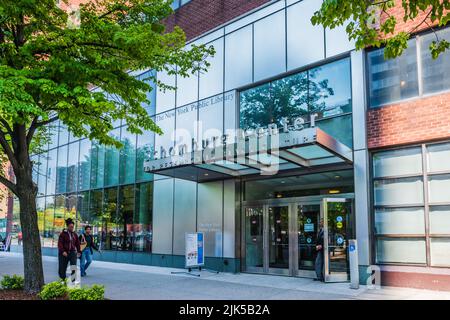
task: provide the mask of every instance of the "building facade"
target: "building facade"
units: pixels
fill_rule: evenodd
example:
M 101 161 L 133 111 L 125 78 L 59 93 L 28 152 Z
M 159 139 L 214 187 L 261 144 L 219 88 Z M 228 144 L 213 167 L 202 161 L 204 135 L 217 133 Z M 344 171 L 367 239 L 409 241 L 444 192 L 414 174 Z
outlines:
M 50 128 L 53 137 L 46 152 L 34 156 L 36 181 L 39 187 L 38 210 L 40 231 L 45 254 L 56 254 L 56 241 L 67 217 L 77 220 L 77 229 L 90 224 L 104 253 L 95 258 L 110 261 L 177 267 L 184 267 L 185 233 L 204 232 L 206 264 L 208 268 L 229 272 L 250 272 L 314 278 L 315 243 L 320 221 L 324 221 L 326 236 L 325 271 L 329 281 L 348 281 L 349 239 L 357 239 L 360 280 L 364 284 L 372 271 L 380 269 L 383 284 L 442 289 L 450 288 L 450 78 L 447 72 L 450 62 L 450 53 L 432 61 L 427 48 L 434 34 L 419 29 L 405 54 L 394 60 L 384 61 L 382 49 L 355 51 L 343 28 L 328 30 L 310 24 L 310 18 L 322 2 L 314 0 L 251 1 L 219 0 L 174 1 L 175 13 L 165 21 L 169 29 L 178 24 L 186 31 L 189 43 L 214 45 L 216 52 L 208 72 L 186 78 L 157 74 L 162 81 L 177 87 L 177 91 L 150 91 L 147 109 L 164 133 L 160 136 L 150 132 L 137 136 L 129 133 L 120 121 L 110 134 L 123 142 L 124 148 L 105 147 L 96 142 L 74 137 L 61 123 Z M 20 209 L 15 204 L 13 215 L 14 230 L 19 233 L 18 213 Z M 449 28 L 437 31 L 441 37 L 450 39 Z M 144 79 L 150 71 L 135 75 Z

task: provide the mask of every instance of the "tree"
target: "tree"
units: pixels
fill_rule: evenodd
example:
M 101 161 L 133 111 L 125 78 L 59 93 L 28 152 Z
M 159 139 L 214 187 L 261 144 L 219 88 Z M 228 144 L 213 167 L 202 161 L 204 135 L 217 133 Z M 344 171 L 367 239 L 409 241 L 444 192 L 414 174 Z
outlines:
M 149 102 L 146 94 L 151 88 L 147 82 L 151 80 L 164 90 L 174 89 L 150 75 L 148 79 L 140 80 L 132 76 L 128 71 L 148 69 L 186 76 L 192 73 L 206 71 L 208 65 L 204 58 L 215 53 L 213 47 L 195 46 L 186 51 L 184 32 L 176 26 L 172 32 L 166 32 L 162 20 L 172 13 L 169 0 L 89 0 L 77 10 L 65 11 L 53 0 L 0 1 L 0 151 L 11 164 L 15 177 L 15 182 L 0 174 L 0 181 L 16 195 L 20 204 L 20 219 L 22 228 L 25 280 L 25 291 L 38 292 L 44 283 L 36 207 L 37 186 L 32 179 L 33 164 L 30 158 L 48 138 L 46 127 L 60 120 L 76 137 L 86 137 L 105 145 L 121 147 L 121 143 L 107 134 L 112 130 L 114 121 L 122 119 L 131 133 L 140 134 L 146 129 L 160 134 L 161 130 L 154 124 L 142 105 Z M 69 0 L 62 0 L 63 5 L 69 8 Z
M 321 7 L 311 18 L 311 22 L 315 25 L 320 24 L 327 28 L 333 29 L 338 26 L 345 25 L 349 39 L 354 40 L 357 50 L 372 46 L 376 47 L 385 46 L 385 58 L 394 58 L 400 56 L 408 46 L 408 40 L 413 33 L 426 26 L 432 29 L 436 26 L 441 27 L 447 25 L 450 19 L 450 0 L 354 0 L 350 1 L 344 0 L 324 0 Z M 450 47 L 450 43 L 446 40 L 440 38 L 435 32 L 436 38 L 429 47 L 431 54 L 434 59 Z M 399 22 L 411 22 L 412 27 L 408 30 L 395 31 Z M 401 21 L 390 11 L 395 7 L 401 5 L 402 14 Z

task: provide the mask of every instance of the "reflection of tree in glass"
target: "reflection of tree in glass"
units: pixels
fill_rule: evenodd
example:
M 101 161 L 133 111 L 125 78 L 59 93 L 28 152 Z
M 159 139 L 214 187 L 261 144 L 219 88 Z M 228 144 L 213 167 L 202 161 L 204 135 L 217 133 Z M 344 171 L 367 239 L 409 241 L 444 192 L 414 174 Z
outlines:
M 257 128 L 257 127 L 266 126 L 271 123 L 276 123 L 280 126 L 280 120 L 284 117 L 291 118 L 303 116 L 313 113 L 320 112 L 324 110 L 326 106 L 326 98 L 335 94 L 333 89 L 328 86 L 328 79 L 320 80 L 316 80 L 317 74 L 322 68 L 315 68 L 315 69 L 290 76 L 247 90 L 241 93 L 240 98 L 240 125 L 242 129 Z

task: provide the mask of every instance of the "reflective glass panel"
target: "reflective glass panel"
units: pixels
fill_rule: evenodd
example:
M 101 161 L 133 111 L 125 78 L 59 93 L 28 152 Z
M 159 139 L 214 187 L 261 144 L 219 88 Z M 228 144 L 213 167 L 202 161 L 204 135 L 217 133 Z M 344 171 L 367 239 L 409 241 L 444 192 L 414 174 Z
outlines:
M 56 161 L 58 154 L 58 153 L 57 149 L 53 149 L 48 152 L 48 157 L 47 178 L 47 193 L 48 195 L 55 194 L 56 182 L 56 168 L 57 164 Z
M 69 144 L 68 148 L 69 152 L 67 168 L 67 192 L 75 192 L 77 191 L 78 181 L 78 172 L 79 142 L 77 142 Z
M 370 100 L 370 105 L 373 107 L 413 97 L 418 95 L 417 57 L 416 52 L 416 41 L 413 39 L 408 42 L 408 47 L 401 56 L 395 59 L 384 60 L 384 49 L 375 50 L 368 53 L 369 90 Z
M 119 181 L 119 149 L 114 146 L 105 146 L 105 172 L 104 180 L 105 186 L 110 186 L 117 185 Z M 110 134 L 113 138 L 120 141 L 120 128 L 113 130 Z
M 450 75 L 447 71 L 450 70 L 450 54 L 446 51 L 440 54 L 437 59 L 433 59 L 429 48 L 433 41 L 436 41 L 436 38 L 443 39 L 450 41 L 450 29 L 446 28 L 435 33 L 434 32 L 420 37 L 421 45 L 422 73 L 423 93 L 426 94 L 442 91 L 450 89 Z
M 350 65 L 350 59 L 347 58 L 312 69 L 308 71 L 309 79 L 308 83 L 309 87 L 308 101 L 311 114 L 312 113 L 318 113 L 320 118 L 338 115 L 344 113 L 351 112 L 352 106 L 351 102 Z
M 123 251 L 131 251 L 133 246 L 134 238 L 133 222 L 134 210 L 134 198 L 135 192 L 134 185 L 120 187 L 119 192 L 119 208 L 117 220 L 119 234 L 118 235 L 118 240 L 117 249 Z
M 120 179 L 120 184 L 125 184 L 134 183 L 135 179 L 136 163 L 136 134 L 133 134 L 127 131 L 126 127 L 122 128 L 121 139 L 123 146 L 120 150 L 120 173 L 119 171 Z
M 86 139 L 80 141 L 80 146 L 79 167 L 78 186 L 79 190 L 88 190 L 90 185 L 91 163 L 91 155 L 92 151 L 91 146 L 91 141 Z
M 154 151 L 155 132 L 150 131 L 144 131 L 142 135 L 137 135 L 137 160 L 136 181 L 147 181 L 153 179 L 153 174 L 147 173 L 144 172 L 144 165 L 145 161 L 150 160 Z
M 67 180 L 67 166 L 68 148 L 66 144 L 65 146 L 58 148 L 58 156 L 56 172 L 56 193 L 62 193 L 66 192 Z
M 134 232 L 135 236 L 134 249 L 135 251 L 148 252 L 152 252 L 153 226 L 153 183 L 142 183 L 137 186 L 136 195 L 136 208 L 134 218 Z

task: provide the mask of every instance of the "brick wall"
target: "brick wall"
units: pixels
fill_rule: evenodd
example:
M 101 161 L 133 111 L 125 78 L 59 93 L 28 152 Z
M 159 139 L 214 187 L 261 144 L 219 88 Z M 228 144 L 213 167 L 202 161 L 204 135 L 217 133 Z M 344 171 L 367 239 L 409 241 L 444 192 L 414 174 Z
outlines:
M 180 26 L 185 32 L 187 40 L 194 38 L 239 16 L 270 1 L 271 0 L 193 0 L 179 9 L 174 14 L 167 18 L 165 22 L 168 31 L 172 30 L 175 25 Z
M 368 141 L 368 147 L 372 149 L 377 148 L 389 147 L 430 141 L 450 139 L 450 93 L 444 93 L 428 97 L 413 99 L 408 101 L 397 103 L 368 111 L 367 119 Z M 403 10 L 401 7 L 401 1 L 397 0 L 397 5 L 389 13 L 396 16 L 398 23 L 396 31 L 409 31 L 414 30 L 415 33 L 426 30 L 428 27 L 425 23 L 415 30 L 415 28 L 424 18 L 426 14 L 419 15 L 415 21 L 403 22 Z M 444 54 L 450 54 L 450 51 Z
M 368 123 L 368 148 L 377 148 L 437 140 L 441 140 L 450 138 L 450 93 L 446 93 L 425 98 L 420 98 L 391 105 L 368 111 L 367 119 Z

